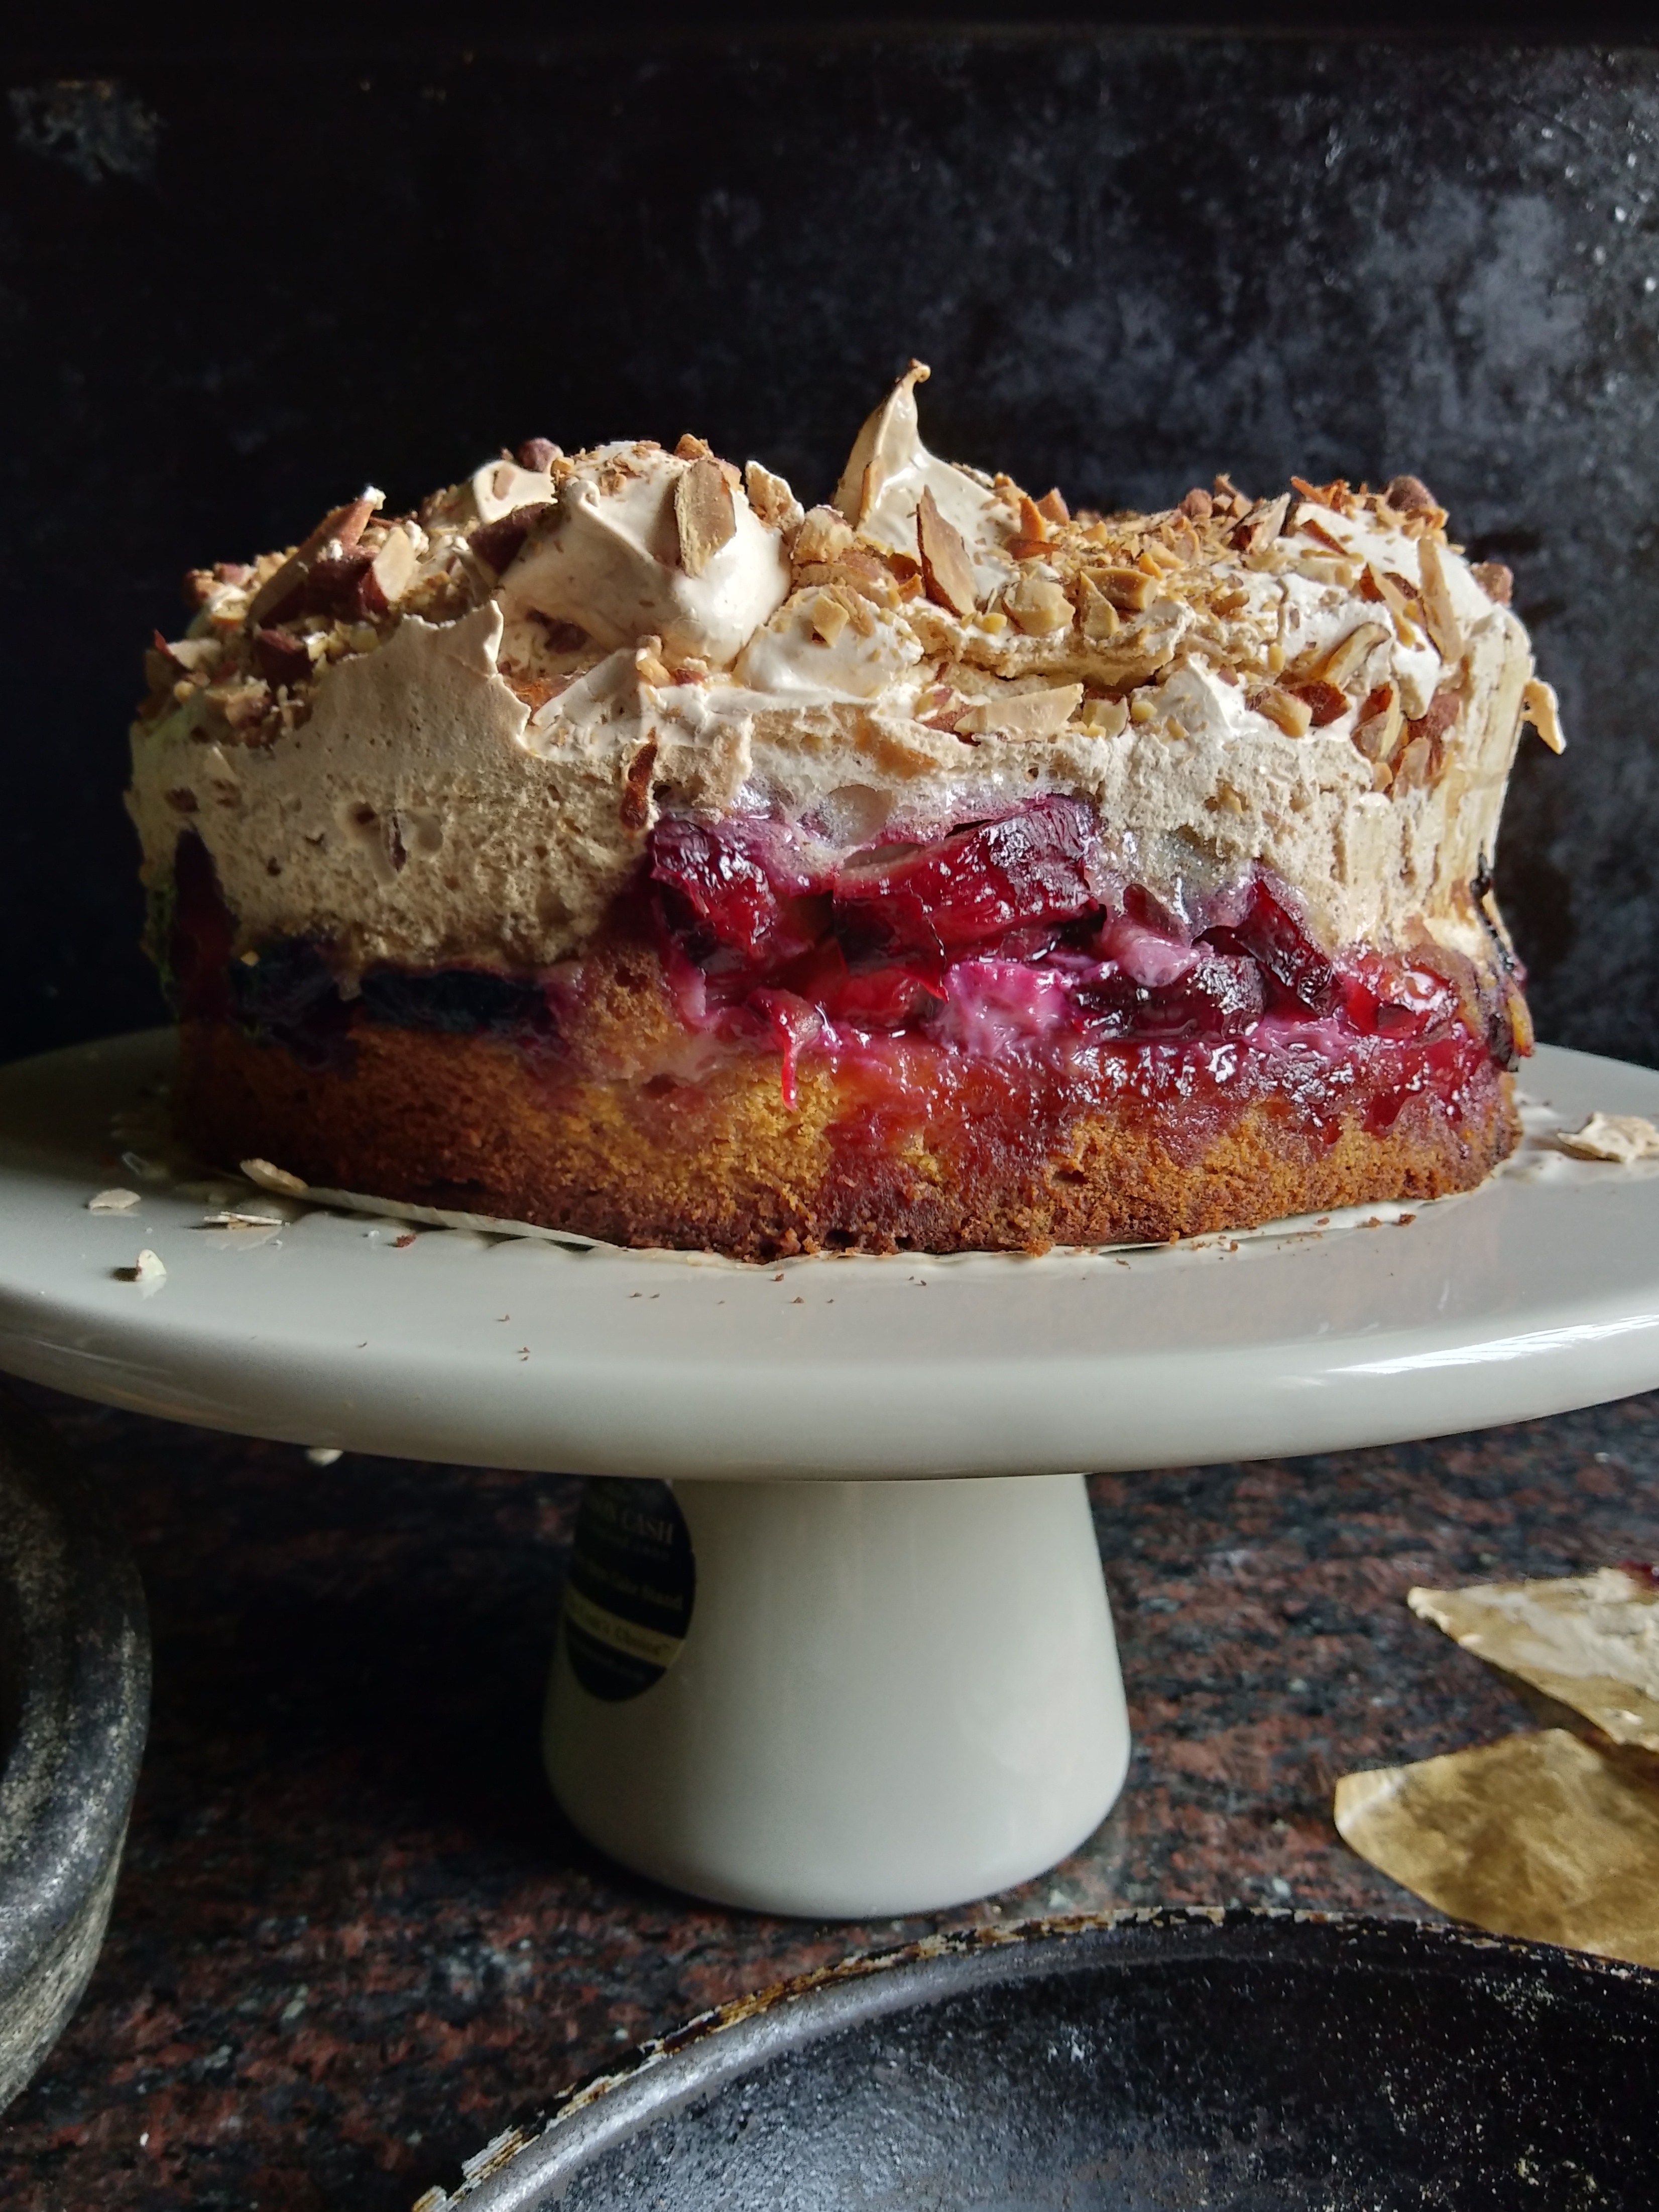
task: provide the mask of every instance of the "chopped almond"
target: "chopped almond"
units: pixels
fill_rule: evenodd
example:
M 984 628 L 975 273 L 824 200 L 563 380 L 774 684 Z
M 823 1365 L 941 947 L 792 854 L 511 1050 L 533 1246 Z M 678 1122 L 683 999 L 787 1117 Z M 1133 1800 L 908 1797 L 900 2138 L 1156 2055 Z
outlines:
M 1059 489 L 1052 488 L 1036 504 L 1038 512 L 1048 523 L 1063 526 L 1072 520 L 1070 511 Z
M 1024 575 L 1006 599 L 1006 610 L 1021 629 L 1028 635 L 1047 635 L 1071 626 L 1074 610 L 1060 584 L 1036 575 Z
M 1342 688 L 1355 673 L 1376 647 L 1388 643 L 1388 632 L 1376 623 L 1362 623 L 1334 648 L 1321 672 L 1323 682 Z
M 1287 735 L 1299 738 L 1305 736 L 1312 724 L 1312 710 L 1305 700 L 1277 685 L 1269 685 L 1250 694 L 1249 702 L 1249 706 L 1272 720 Z
M 807 513 L 798 532 L 793 549 L 793 558 L 798 565 L 826 564 L 853 547 L 854 533 L 844 520 L 834 508 L 818 505 Z

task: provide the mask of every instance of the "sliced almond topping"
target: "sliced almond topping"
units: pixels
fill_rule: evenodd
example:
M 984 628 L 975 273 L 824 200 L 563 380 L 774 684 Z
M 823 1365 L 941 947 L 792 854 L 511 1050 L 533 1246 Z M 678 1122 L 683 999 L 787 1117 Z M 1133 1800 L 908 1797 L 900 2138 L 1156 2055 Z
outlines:
M 1424 617 L 1431 641 L 1447 665 L 1454 665 L 1462 659 L 1465 645 L 1462 627 L 1456 617 L 1439 546 L 1434 537 L 1425 535 L 1419 542 L 1419 556 Z
M 374 586 L 387 608 L 395 605 L 413 580 L 418 567 L 418 556 L 413 541 L 401 524 L 392 526 L 372 563 L 370 572 Z
M 1534 726 L 1540 738 L 1550 750 L 1559 755 L 1565 750 L 1565 739 L 1560 726 L 1558 699 L 1553 687 L 1542 679 L 1534 677 L 1525 686 L 1522 719 Z
M 1289 507 L 1291 494 L 1286 493 L 1270 501 L 1259 502 L 1249 511 L 1233 534 L 1233 543 L 1237 549 L 1246 553 L 1257 552 L 1279 536 Z
M 939 510 L 930 489 L 924 489 L 917 509 L 917 530 L 924 587 L 928 598 L 961 617 L 971 613 L 976 602 L 974 574 L 964 539 Z
M 1268 686 L 1251 694 L 1249 700 L 1249 706 L 1272 720 L 1287 735 L 1299 738 L 1306 735 L 1313 721 L 1312 709 L 1307 702 L 1277 686 Z
M 1388 633 L 1379 623 L 1363 623 L 1335 647 L 1326 661 L 1321 672 L 1323 682 L 1342 688 L 1376 647 L 1389 642 Z
M 342 555 L 353 551 L 371 514 L 381 504 L 385 495 L 372 485 L 354 501 L 328 514 L 298 548 L 264 580 L 246 610 L 248 627 L 255 628 L 280 615 L 289 601 L 298 594 L 312 568 L 334 543 Z
M 1330 552 L 1346 559 L 1350 557 L 1349 548 L 1346 545 L 1316 519 L 1304 514 L 1299 517 L 1298 532 L 1311 538 Z
M 957 719 L 957 732 L 970 734 L 998 734 L 1012 738 L 1028 739 L 1053 738 L 1066 724 L 1083 700 L 1083 685 L 1079 684 L 983 699 Z
M 1036 504 L 1037 510 L 1049 523 L 1062 526 L 1071 521 L 1070 509 L 1056 486 L 1044 495 Z
M 1409 603 L 1391 574 L 1379 570 L 1375 562 L 1369 562 L 1364 572 L 1376 599 L 1386 605 L 1394 621 L 1396 634 L 1408 648 L 1415 647 L 1419 640 Z
M 262 1158 L 253 1158 L 240 1163 L 241 1173 L 258 1187 L 278 1194 L 295 1196 L 305 1196 L 309 1187 L 303 1180 Z
M 674 510 L 678 533 L 681 568 L 690 577 L 701 576 L 715 554 L 733 538 L 737 526 L 732 493 L 721 468 L 706 452 L 682 472 L 675 485 Z
M 1365 698 L 1358 713 L 1352 740 L 1364 757 L 1374 762 L 1386 760 L 1391 756 L 1403 725 L 1403 712 L 1397 690 L 1391 683 L 1378 686 Z
M 88 1210 L 96 1212 L 124 1212 L 142 1203 L 139 1193 L 116 1187 L 100 1192 L 88 1201 Z

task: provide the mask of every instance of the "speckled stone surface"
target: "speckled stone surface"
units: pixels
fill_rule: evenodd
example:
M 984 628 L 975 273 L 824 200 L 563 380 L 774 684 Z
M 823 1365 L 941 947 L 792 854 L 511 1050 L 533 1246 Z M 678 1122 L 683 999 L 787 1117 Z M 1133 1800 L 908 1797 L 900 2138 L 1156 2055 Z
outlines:
M 698 1906 L 629 1877 L 580 1844 L 550 1804 L 537 1765 L 535 1723 L 578 1485 L 563 1480 L 351 1457 L 319 1471 L 293 1449 L 204 1436 L 32 1393 L 112 1496 L 147 1576 L 157 1650 L 153 1732 L 108 1943 L 77 2021 L 0 2127 L 0 2202 L 19 2212 L 234 2207 L 240 2212 L 398 2212 L 506 2124 L 641 2037 L 780 1977 L 923 1932 L 931 1922 L 818 1927 Z M 1411 1583 L 1565 1571 L 1659 1552 L 1659 1395 L 1484 1435 L 1377 1451 L 1097 1480 L 1094 1494 L 1138 1743 L 1127 1791 L 1102 1831 L 1050 1877 L 945 1922 L 1144 1902 L 1280 1901 L 1410 1914 L 1425 1910 L 1345 1850 L 1328 1822 L 1330 1782 L 1344 1767 L 1425 1756 L 1528 1723 L 1520 1695 L 1404 1608 Z

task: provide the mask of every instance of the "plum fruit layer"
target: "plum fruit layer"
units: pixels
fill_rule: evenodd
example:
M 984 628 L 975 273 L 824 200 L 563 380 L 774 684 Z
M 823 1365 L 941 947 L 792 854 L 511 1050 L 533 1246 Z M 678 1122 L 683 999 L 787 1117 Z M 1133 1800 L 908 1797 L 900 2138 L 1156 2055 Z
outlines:
M 641 883 L 580 959 L 536 976 L 458 965 L 421 973 L 373 964 L 347 982 L 334 946 L 298 938 L 233 959 L 233 930 L 199 842 L 182 842 L 168 957 L 184 1038 L 178 1109 L 184 1134 L 222 1163 L 259 1154 L 317 1183 L 530 1220 L 629 1243 L 712 1248 L 758 1259 L 809 1249 L 1040 1249 L 1047 1244 L 1164 1239 L 1357 1202 L 1436 1196 L 1478 1183 L 1516 1141 L 1509 1063 L 1525 1046 L 1524 1007 L 1501 963 L 1485 975 L 1443 954 L 1323 953 L 1279 887 L 1253 877 L 1175 913 L 1102 872 L 1085 809 L 1054 799 L 943 836 L 836 857 L 766 823 L 659 825 Z

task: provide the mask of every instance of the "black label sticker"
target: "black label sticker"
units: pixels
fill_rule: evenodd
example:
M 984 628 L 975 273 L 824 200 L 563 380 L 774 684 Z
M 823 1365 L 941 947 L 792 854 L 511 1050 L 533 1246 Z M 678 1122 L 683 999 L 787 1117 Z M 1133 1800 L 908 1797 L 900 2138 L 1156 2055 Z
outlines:
M 627 1700 L 650 1688 L 678 1658 L 690 1621 L 695 1596 L 695 1565 L 689 1532 L 668 1484 L 647 1480 L 594 1478 L 588 1480 L 580 1510 L 562 1614 L 567 1650 L 576 1680 L 594 1697 L 611 1701 Z

